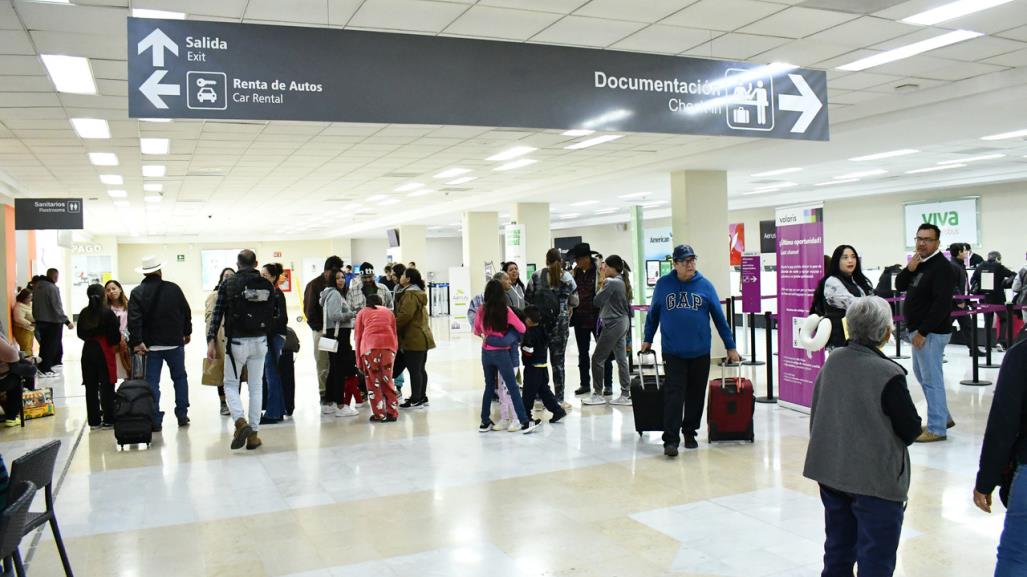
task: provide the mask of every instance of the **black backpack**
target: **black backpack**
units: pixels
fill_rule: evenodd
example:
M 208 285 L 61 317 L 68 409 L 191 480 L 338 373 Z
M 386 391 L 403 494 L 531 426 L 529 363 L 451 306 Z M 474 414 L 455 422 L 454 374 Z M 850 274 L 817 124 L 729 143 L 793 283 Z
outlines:
M 550 284 L 548 280 L 548 270 L 544 270 L 540 272 L 538 279 L 540 281 L 535 283 L 535 289 L 532 295 L 531 304 L 538 308 L 541 314 L 542 326 L 548 330 L 556 325 L 560 314 L 560 302 L 558 293 Z
M 269 333 L 274 316 L 274 286 L 254 270 L 239 272 L 226 283 L 227 312 L 225 325 L 227 337 L 251 337 L 264 336 Z

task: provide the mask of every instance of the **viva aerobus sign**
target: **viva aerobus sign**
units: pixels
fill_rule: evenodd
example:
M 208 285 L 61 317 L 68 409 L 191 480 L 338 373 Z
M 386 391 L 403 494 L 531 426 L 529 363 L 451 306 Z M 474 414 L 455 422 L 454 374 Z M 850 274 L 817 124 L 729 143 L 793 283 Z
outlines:
M 278 120 L 490 126 L 547 129 L 583 129 L 828 141 L 827 73 L 777 64 L 770 65 L 547 45 L 364 31 L 197 21 L 128 18 L 129 115 L 133 117 Z
M 981 244 L 978 223 L 978 198 L 961 198 L 952 200 L 909 203 L 905 205 L 905 235 L 907 248 L 911 248 L 918 227 L 925 222 L 939 227 L 943 243 L 964 242 L 976 246 Z

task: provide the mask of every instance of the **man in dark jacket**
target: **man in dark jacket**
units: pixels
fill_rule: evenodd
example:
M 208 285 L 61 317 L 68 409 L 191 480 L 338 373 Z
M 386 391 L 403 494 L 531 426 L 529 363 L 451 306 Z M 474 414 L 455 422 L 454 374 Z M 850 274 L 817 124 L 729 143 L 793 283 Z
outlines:
M 968 245 L 964 243 L 952 243 L 949 248 L 951 264 L 955 277 L 954 295 L 963 296 L 968 294 L 969 281 L 965 262 L 968 257 Z M 975 351 L 971 345 L 972 341 L 971 332 L 974 326 L 970 315 L 963 315 L 955 317 L 959 327 L 960 336 L 964 339 L 971 356 L 983 356 L 984 352 L 979 349 Z M 963 299 L 953 299 L 953 312 L 968 311 L 970 301 Z
M 335 273 L 343 268 L 344 264 L 341 258 L 333 255 L 326 259 L 322 275 L 315 277 L 306 285 L 303 298 L 304 314 L 313 335 L 313 347 L 320 393 L 323 399 L 329 367 L 329 360 L 327 352 L 319 350 L 319 342 L 324 333 L 323 309 L 319 301 L 320 293 L 327 287 L 334 283 Z
M 984 512 L 991 513 L 992 493 L 997 486 L 1002 485 L 1001 495 L 1005 497 L 1007 508 L 1004 527 L 999 544 L 995 575 L 1027 575 L 1027 532 L 1023 523 L 1027 508 L 1027 473 L 1020 471 L 1010 478 L 1003 479 L 1003 473 L 1011 464 L 1022 468 L 1027 461 L 1027 444 L 1024 433 L 1027 410 L 1027 343 L 1022 341 L 1006 351 L 995 389 L 984 438 L 974 493 L 974 503 Z
M 954 424 L 948 411 L 943 372 L 943 353 L 951 337 L 952 297 L 955 285 L 955 272 L 940 251 L 940 229 L 932 224 L 924 223 L 918 228 L 915 239 L 916 251 L 909 263 L 896 277 L 896 288 L 907 293 L 904 308 L 905 323 L 911 335 L 914 374 L 922 386 L 928 406 L 928 423 L 925 431 L 917 438 L 917 442 L 932 442 L 946 440 L 946 429 Z
M 1001 254 L 997 251 L 989 251 L 988 259 L 977 267 L 972 275 L 970 285 L 972 293 L 984 295 L 982 302 L 986 304 L 999 305 L 1004 305 L 1006 301 L 1005 289 L 1009 280 L 1009 286 L 1016 274 L 1001 263 Z M 984 315 L 986 327 L 993 327 L 994 313 L 986 312 Z M 1008 321 L 1008 316 L 1004 310 L 998 313 L 1002 326 Z M 1012 344 L 1005 342 L 1005 331 L 998 338 L 998 344 L 1007 347 Z
M 580 385 L 575 391 L 575 395 L 585 395 L 591 391 L 590 379 L 591 356 L 589 350 L 591 338 L 598 339 L 597 326 L 600 311 L 592 304 L 599 287 L 598 261 L 593 256 L 589 243 L 579 243 L 571 249 L 570 254 L 575 260 L 573 275 L 577 288 L 578 304 L 574 309 L 569 323 L 573 327 L 578 351 L 578 362 Z M 612 362 L 608 360 L 604 381 L 604 395 L 612 395 Z
M 75 325 L 68 319 L 64 311 L 59 291 L 56 285 L 59 277 L 58 269 L 50 268 L 45 276 L 39 277 L 33 287 L 33 316 L 36 321 L 36 327 L 39 334 L 40 350 L 39 376 L 44 378 L 57 376 L 53 368 L 62 365 L 62 324 L 71 329 Z
M 176 284 L 162 279 L 162 264 L 156 257 L 147 256 L 135 271 L 144 275 L 144 279 L 131 293 L 128 308 L 129 347 L 137 354 L 146 355 L 146 382 L 150 385 L 154 399 L 153 431 L 161 431 L 164 412 L 160 410 L 160 381 L 163 362 L 167 364 L 174 384 L 175 398 L 175 412 L 179 427 L 188 426 L 190 421 L 188 415 L 189 397 L 187 372 L 185 366 L 184 346 L 190 342 L 192 329 L 190 307 L 180 287 Z

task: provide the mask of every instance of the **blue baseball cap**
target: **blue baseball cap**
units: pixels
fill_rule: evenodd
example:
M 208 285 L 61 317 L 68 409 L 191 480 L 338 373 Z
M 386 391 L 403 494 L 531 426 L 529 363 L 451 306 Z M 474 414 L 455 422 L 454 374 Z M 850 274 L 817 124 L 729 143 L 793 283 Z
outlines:
M 693 248 L 689 245 L 679 245 L 674 248 L 672 259 L 675 261 L 683 261 L 688 258 L 695 257 L 696 255 Z

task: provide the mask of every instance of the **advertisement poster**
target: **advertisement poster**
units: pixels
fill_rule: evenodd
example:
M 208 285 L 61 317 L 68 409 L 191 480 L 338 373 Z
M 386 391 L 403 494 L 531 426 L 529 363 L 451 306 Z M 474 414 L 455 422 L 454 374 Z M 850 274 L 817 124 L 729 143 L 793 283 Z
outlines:
M 645 228 L 644 259 L 649 260 L 661 261 L 672 255 L 674 245 L 671 227 L 660 227 L 658 228 Z
M 280 289 L 285 293 L 292 292 L 292 269 L 284 269 L 279 284 Z
M 913 248 L 913 240 L 920 225 L 926 223 L 934 224 L 940 228 L 943 241 L 946 245 L 953 242 L 964 242 L 976 246 L 981 245 L 978 224 L 978 198 L 962 198 L 945 201 L 907 203 L 904 207 L 905 239 L 907 248 Z
M 451 333 L 470 333 L 472 329 L 468 321 L 467 313 L 471 298 L 470 270 L 465 267 L 449 267 L 450 300 L 449 304 Z
M 730 266 L 740 266 L 742 263 L 742 256 L 745 251 L 745 244 L 744 223 L 734 223 L 728 225 L 730 260 Z
M 526 270 L 527 263 L 525 251 L 526 231 L 525 225 L 517 224 L 510 224 L 505 226 L 504 230 L 505 248 L 505 262 L 515 262 L 521 271 Z
M 760 252 L 766 254 L 776 253 L 776 220 L 761 220 L 759 224 L 760 228 Z
M 758 254 L 748 254 L 742 257 L 741 274 L 742 313 L 760 313 L 763 311 L 761 295 L 761 279 L 762 267 L 761 256 Z
M 824 360 L 823 350 L 811 356 L 797 344 L 798 325 L 807 317 L 817 285 L 824 273 L 823 222 L 822 204 L 777 209 L 777 275 L 779 320 L 778 341 L 779 355 L 778 370 L 779 398 L 783 405 L 800 410 L 807 410 L 811 405 L 815 380 Z

